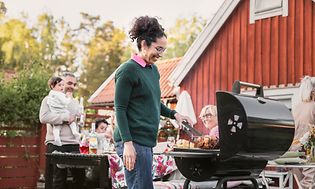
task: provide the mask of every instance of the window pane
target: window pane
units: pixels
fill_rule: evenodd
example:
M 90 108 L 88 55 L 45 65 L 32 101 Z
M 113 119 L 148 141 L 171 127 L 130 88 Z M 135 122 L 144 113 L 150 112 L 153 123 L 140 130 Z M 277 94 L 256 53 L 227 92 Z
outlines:
M 255 13 L 258 13 L 271 10 L 281 8 L 282 6 L 282 0 L 256 0 L 255 3 Z

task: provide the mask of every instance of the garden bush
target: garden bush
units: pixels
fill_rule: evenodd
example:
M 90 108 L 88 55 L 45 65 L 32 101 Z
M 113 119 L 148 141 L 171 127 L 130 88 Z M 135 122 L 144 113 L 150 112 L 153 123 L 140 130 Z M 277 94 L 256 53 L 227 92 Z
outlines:
M 47 81 L 50 75 L 43 71 L 39 69 L 33 68 L 34 69 L 23 71 L 18 73 L 14 79 L 5 82 L 3 78 L 0 81 L 0 127 L 30 127 L 37 128 L 39 124 L 39 111 L 42 100 L 48 93 Z

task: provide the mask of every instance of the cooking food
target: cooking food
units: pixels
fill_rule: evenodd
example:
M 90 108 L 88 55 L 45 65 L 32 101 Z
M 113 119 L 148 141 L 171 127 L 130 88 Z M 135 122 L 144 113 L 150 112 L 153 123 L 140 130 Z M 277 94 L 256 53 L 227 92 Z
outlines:
M 215 148 L 216 144 L 217 146 L 218 140 L 216 137 L 212 137 L 205 135 L 207 136 L 202 136 L 197 138 L 196 141 L 196 146 L 197 148 L 206 149 L 211 149 Z
M 176 143 L 176 147 L 181 148 L 194 148 L 195 146 L 195 144 L 194 143 L 184 139 L 179 139 Z
M 176 147 L 181 148 L 196 148 L 207 149 L 211 149 L 215 148 L 218 142 L 218 139 L 214 137 L 212 137 L 205 135 L 207 136 L 201 136 L 197 138 L 193 141 L 191 141 L 183 139 L 179 139 L 176 143 Z

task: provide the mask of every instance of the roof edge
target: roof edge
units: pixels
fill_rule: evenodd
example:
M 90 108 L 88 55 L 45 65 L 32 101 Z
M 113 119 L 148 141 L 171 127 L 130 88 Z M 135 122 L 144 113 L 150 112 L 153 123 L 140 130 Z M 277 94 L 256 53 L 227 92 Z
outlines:
M 180 63 L 176 67 L 169 77 L 169 82 L 170 80 L 171 85 L 175 86 L 179 86 L 179 85 L 193 66 L 207 47 L 212 40 L 223 25 L 240 1 L 241 0 L 225 0 L 215 15 L 211 20 L 206 26 L 202 32 L 201 32 L 185 54 Z
M 92 102 L 103 90 L 110 82 L 113 78 L 114 79 L 116 71 L 117 71 L 122 64 L 103 82 L 100 86 L 90 97 L 87 101 L 89 103 L 93 105 L 108 105 L 105 103 L 114 103 L 112 102 L 103 102 L 99 103 L 99 102 L 94 103 Z M 156 62 L 159 65 L 161 65 L 172 62 L 173 61 L 177 61 L 179 62 L 182 58 L 183 57 L 176 57 L 172 58 L 163 60 L 160 60 Z M 165 97 L 168 98 L 170 97 Z M 178 64 L 180 63 L 176 63 Z
M 102 91 L 114 77 L 117 69 L 101 84 L 101 85 L 90 97 L 87 101 L 90 103 L 93 103 L 91 102 L 95 99 L 93 98 L 96 98 Z
M 114 106 L 114 101 L 109 101 L 107 102 L 92 103 L 91 102 L 89 106 L 101 106 L 99 107 L 106 106 Z M 161 100 L 171 100 L 176 99 L 176 95 L 175 94 L 173 95 L 162 98 L 161 96 Z

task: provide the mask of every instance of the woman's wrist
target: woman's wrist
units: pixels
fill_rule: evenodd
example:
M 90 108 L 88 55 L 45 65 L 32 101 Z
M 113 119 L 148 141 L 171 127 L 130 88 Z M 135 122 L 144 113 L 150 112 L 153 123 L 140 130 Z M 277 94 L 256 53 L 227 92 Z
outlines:
M 128 146 L 133 145 L 133 142 L 131 141 L 126 141 L 125 143 L 124 141 L 124 146 Z

